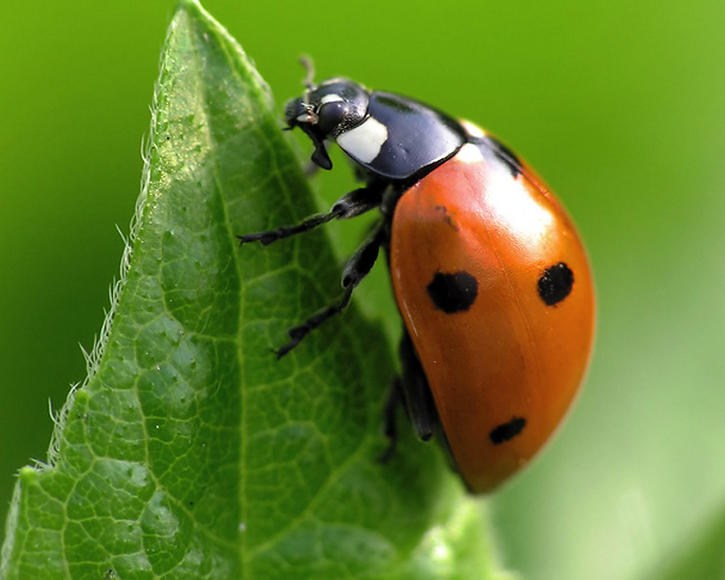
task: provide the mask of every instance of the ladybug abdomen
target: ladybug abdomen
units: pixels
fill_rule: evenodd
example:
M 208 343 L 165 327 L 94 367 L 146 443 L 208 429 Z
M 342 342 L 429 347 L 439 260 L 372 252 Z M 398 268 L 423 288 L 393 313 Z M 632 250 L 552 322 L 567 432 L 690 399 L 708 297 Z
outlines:
M 428 381 L 448 443 L 461 474 L 474 492 L 491 490 L 530 459 L 547 440 L 569 407 L 586 370 L 593 335 L 594 303 L 592 281 L 586 254 L 571 222 L 552 195 L 484 149 L 468 143 L 455 157 L 438 167 L 402 195 L 394 212 L 391 235 L 390 264 L 396 300 Z

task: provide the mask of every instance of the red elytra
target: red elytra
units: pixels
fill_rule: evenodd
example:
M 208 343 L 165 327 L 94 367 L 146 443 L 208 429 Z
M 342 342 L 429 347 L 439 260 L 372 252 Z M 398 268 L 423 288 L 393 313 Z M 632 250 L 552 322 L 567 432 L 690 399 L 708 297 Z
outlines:
M 489 155 L 488 160 L 469 144 L 454 157 L 428 174 L 402 195 L 394 211 L 390 248 L 390 269 L 399 309 L 423 367 L 450 450 L 467 485 L 474 492 L 488 492 L 529 461 L 543 445 L 560 422 L 577 391 L 587 367 L 593 339 L 595 311 L 593 282 L 586 252 L 567 213 L 527 166 L 515 177 Z M 477 281 L 477 297 L 467 309 L 450 313 L 435 306 L 428 288 L 436 273 L 450 273 L 467 272 Z M 540 281 L 550 267 L 564 264 L 574 278 L 566 295 L 550 305 L 541 297 Z

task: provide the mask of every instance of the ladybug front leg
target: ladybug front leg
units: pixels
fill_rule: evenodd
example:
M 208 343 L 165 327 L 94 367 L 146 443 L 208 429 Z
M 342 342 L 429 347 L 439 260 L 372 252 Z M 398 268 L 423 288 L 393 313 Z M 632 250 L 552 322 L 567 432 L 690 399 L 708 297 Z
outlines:
M 240 245 L 257 240 L 265 246 L 275 241 L 308 231 L 334 219 L 346 219 L 355 217 L 379 206 L 382 200 L 383 191 L 387 188 L 387 183 L 380 181 L 370 183 L 364 187 L 356 189 L 342 196 L 332 207 L 328 213 L 313 215 L 297 225 L 285 226 L 272 230 L 236 236 L 240 241 Z
M 389 441 L 388 447 L 379 460 L 386 462 L 394 453 L 397 442 L 397 428 L 396 421 L 397 407 L 402 403 L 413 425 L 417 435 L 424 441 L 429 440 L 435 427 L 439 421 L 430 389 L 425 375 L 416 353 L 408 332 L 405 328 L 399 348 L 399 353 L 402 366 L 402 377 L 397 377 L 394 381 L 384 408 L 384 433 Z
M 330 318 L 342 311 L 349 303 L 355 288 L 370 271 L 376 260 L 381 246 L 385 239 L 385 231 L 382 224 L 377 226 L 371 235 L 348 261 L 343 271 L 342 282 L 344 293 L 339 302 L 325 308 L 309 318 L 299 325 L 288 330 L 291 341 L 276 351 L 279 359 L 299 344 L 302 339 L 312 330 L 316 328 Z

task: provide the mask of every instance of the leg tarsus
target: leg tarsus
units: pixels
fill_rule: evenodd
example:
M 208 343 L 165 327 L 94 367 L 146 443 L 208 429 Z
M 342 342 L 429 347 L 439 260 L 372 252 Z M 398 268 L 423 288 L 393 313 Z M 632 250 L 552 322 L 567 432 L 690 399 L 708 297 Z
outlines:
M 287 330 L 291 340 L 286 344 L 276 351 L 278 359 L 283 357 L 300 343 L 308 333 L 323 324 L 328 319 L 341 312 L 349 303 L 355 288 L 369 272 L 377 259 L 380 247 L 384 239 L 384 232 L 383 225 L 381 224 L 375 228 L 372 234 L 349 260 L 343 272 L 342 285 L 345 290 L 343 296 L 339 302 L 325 308 L 312 316 L 299 325 Z
M 306 219 L 299 224 L 291 226 L 283 226 L 274 230 L 236 236 L 240 241 L 240 245 L 251 242 L 258 241 L 263 245 L 267 245 L 275 241 L 301 233 L 308 231 L 339 217 L 339 211 L 332 211 L 326 214 L 316 214 Z
M 309 332 L 318 327 L 327 320 L 340 312 L 347 306 L 350 301 L 354 286 L 346 288 L 342 299 L 338 303 L 325 308 L 309 318 L 303 323 L 288 330 L 288 334 L 291 340 L 280 348 L 275 351 L 278 359 L 282 358 L 299 344 Z
M 240 241 L 240 245 L 257 241 L 264 245 L 308 231 L 335 219 L 348 219 L 362 214 L 379 206 L 382 200 L 382 194 L 386 186 L 385 182 L 373 182 L 367 186 L 351 191 L 340 198 L 332 207 L 328 213 L 314 215 L 295 225 L 285 226 L 272 230 L 236 236 Z

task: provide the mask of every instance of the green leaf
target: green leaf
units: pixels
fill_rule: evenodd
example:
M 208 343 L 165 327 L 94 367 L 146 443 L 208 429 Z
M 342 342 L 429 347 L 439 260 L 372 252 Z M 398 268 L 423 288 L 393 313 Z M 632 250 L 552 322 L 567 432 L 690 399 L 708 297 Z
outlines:
M 111 310 L 89 362 L 88 379 L 71 393 L 58 418 L 47 464 L 21 469 L 7 523 L 0 572 L 4 578 L 362 578 L 494 578 L 491 549 L 478 504 L 466 498 L 436 445 L 416 442 L 405 426 L 399 452 L 385 466 L 376 460 L 386 444 L 381 434 L 382 401 L 395 371 L 389 347 L 379 328 L 363 319 L 355 306 L 311 335 L 293 352 L 278 362 L 271 350 L 285 341 L 285 329 L 339 296 L 339 269 L 323 231 L 271 245 L 239 247 L 234 235 L 298 221 L 315 210 L 306 181 L 282 134 L 268 89 L 235 41 L 195 2 L 184 2 L 173 16 L 161 62 L 142 188 L 119 283 L 114 287 Z

